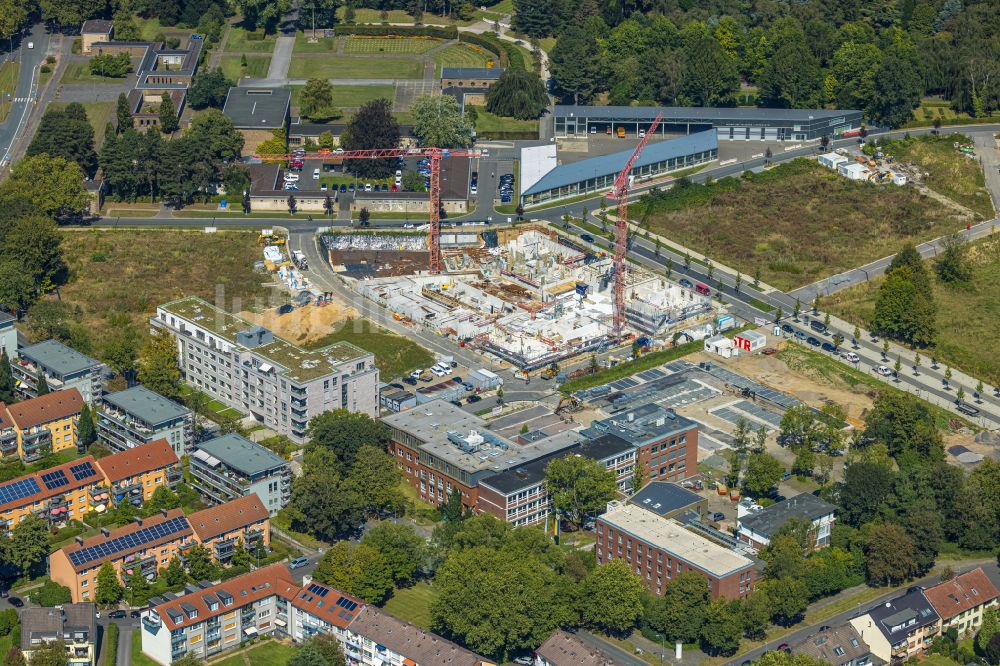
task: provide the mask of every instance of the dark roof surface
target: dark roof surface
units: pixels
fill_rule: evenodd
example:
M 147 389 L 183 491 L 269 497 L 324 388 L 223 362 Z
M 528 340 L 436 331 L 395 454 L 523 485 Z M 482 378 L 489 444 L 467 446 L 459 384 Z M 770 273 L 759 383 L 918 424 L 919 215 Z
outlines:
M 238 129 L 276 129 L 284 126 L 289 111 L 291 92 L 289 88 L 240 88 L 234 87 L 229 89 L 223 110 Z
M 50 339 L 22 349 L 18 355 L 41 366 L 51 373 L 62 377 L 100 365 L 98 361 L 79 352 L 54 339 Z
M 674 107 L 628 106 L 590 106 L 556 105 L 554 109 L 554 116 L 573 116 L 592 119 L 632 119 L 652 121 L 658 113 L 663 112 L 663 123 L 675 120 L 700 119 L 707 123 L 720 120 L 744 120 L 767 121 L 772 120 L 802 122 L 817 119 L 834 118 L 848 114 L 861 114 L 856 110 L 749 108 Z
M 472 79 L 497 80 L 506 68 L 473 68 L 451 67 L 443 67 L 441 73 L 441 79 Z
M 94 603 L 84 602 L 63 605 L 61 609 L 45 607 L 25 607 L 20 611 L 21 635 L 20 647 L 22 651 L 38 650 L 39 644 L 32 644 L 32 638 L 47 641 L 63 638 L 66 633 L 85 632 L 89 643 L 96 643 L 96 607 Z
M 913 589 L 902 596 L 880 605 L 874 607 L 868 613 L 876 625 L 892 646 L 905 639 L 908 634 L 920 627 L 932 624 L 939 620 L 939 616 L 924 594 L 923 589 Z M 894 631 L 893 627 L 901 627 Z
M 674 483 L 666 482 L 651 482 L 628 499 L 629 503 L 662 516 L 678 512 L 700 502 L 703 498 L 697 494 Z
M 870 649 L 855 628 L 850 623 L 838 626 L 825 628 L 791 647 L 792 654 L 805 654 L 831 664 L 842 664 L 870 654 Z
M 95 34 L 106 35 L 112 32 L 113 25 L 111 21 L 98 19 L 92 19 L 83 22 L 81 30 L 81 34 Z
M 769 537 L 773 535 L 791 519 L 804 519 L 810 522 L 836 511 L 835 506 L 807 493 L 802 493 L 795 496 L 769 506 L 757 513 L 749 515 L 739 519 L 739 523 L 759 534 Z

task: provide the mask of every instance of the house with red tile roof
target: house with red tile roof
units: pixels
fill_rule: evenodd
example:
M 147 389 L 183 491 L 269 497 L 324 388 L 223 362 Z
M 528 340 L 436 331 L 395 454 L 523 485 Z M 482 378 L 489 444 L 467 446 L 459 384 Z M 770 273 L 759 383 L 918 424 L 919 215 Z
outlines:
M 981 567 L 973 569 L 926 589 L 924 594 L 941 618 L 943 632 L 953 627 L 961 633 L 975 630 L 982 622 L 983 611 L 988 608 L 995 607 L 1000 603 L 1000 593 Z

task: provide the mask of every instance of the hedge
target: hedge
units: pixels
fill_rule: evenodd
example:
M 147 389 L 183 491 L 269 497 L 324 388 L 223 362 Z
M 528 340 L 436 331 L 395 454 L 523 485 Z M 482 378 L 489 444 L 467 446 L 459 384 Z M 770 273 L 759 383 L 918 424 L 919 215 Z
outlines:
M 434 37 L 444 39 L 458 39 L 459 35 L 457 28 L 453 26 L 444 27 L 434 26 L 387 26 L 366 24 L 358 25 L 345 25 L 337 25 L 334 32 L 338 36 L 352 35 L 365 36 L 395 36 L 418 37 Z
M 498 62 L 500 67 L 508 67 L 510 60 L 507 52 L 498 39 L 478 34 L 464 32 L 459 34 L 458 41 L 479 46 L 498 56 Z
M 104 661 L 105 666 L 115 666 L 117 663 L 117 659 L 119 635 L 119 628 L 117 624 L 111 623 L 107 627 L 106 650 L 106 655 Z

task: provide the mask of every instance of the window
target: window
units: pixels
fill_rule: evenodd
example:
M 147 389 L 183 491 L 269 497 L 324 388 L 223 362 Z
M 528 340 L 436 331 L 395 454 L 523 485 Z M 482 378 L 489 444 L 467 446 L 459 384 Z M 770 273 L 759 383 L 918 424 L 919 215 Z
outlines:
M 838 656 L 842 656 L 845 654 L 845 650 L 840 646 L 836 646 L 835 648 L 834 646 L 834 653 Z

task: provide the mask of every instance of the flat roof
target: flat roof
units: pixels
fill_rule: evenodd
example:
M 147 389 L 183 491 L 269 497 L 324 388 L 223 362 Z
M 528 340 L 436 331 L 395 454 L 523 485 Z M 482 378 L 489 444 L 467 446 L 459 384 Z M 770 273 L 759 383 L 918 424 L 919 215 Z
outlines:
M 337 342 L 322 348 L 307 350 L 275 336 L 272 342 L 248 350 L 253 354 L 280 367 L 284 376 L 295 382 L 308 382 L 327 375 L 341 372 L 340 365 L 345 362 L 370 357 L 370 353 L 348 342 Z M 259 326 L 196 297 L 190 296 L 158 306 L 163 310 L 217 335 L 237 346 L 237 334 Z
M 143 386 L 137 386 L 126 390 L 103 395 L 103 400 L 134 417 L 139 419 L 150 425 L 154 426 L 181 418 L 191 413 L 189 409 Z
M 16 318 L 5 312 L 0 312 L 0 328 L 4 328 L 12 326 L 16 320 Z
M 596 178 L 619 173 L 625 166 L 634 151 L 630 149 L 606 155 L 590 158 L 558 166 L 547 173 L 522 194 L 526 195 L 542 192 Z M 675 158 L 717 149 L 718 145 L 718 135 L 716 130 L 709 130 L 674 139 L 650 142 L 635 163 L 633 169 Z
M 250 441 L 235 433 L 230 433 L 199 444 L 195 447 L 215 458 L 227 466 L 247 476 L 253 476 L 278 467 L 287 466 L 288 462 L 263 446 Z
M 656 481 L 648 484 L 628 499 L 629 503 L 661 516 L 678 512 L 702 501 L 701 496 L 677 484 L 669 482 Z
M 631 119 L 652 121 L 658 113 L 663 113 L 663 123 L 678 120 L 698 119 L 707 122 L 722 120 L 750 120 L 761 121 L 776 120 L 794 122 L 807 122 L 811 120 L 826 119 L 849 115 L 861 114 L 861 110 L 799 109 L 734 107 L 676 107 L 555 105 L 553 115 L 557 117 L 578 117 L 592 119 Z
M 474 68 L 452 67 L 443 67 L 441 71 L 441 79 L 474 79 L 497 80 L 507 68 Z
M 802 493 L 771 505 L 756 513 L 747 515 L 739 519 L 739 523 L 756 533 L 769 537 L 773 535 L 790 520 L 801 519 L 811 522 L 827 515 L 835 513 L 837 507 L 808 493 Z
M 223 109 L 224 114 L 232 120 L 237 129 L 276 129 L 284 126 L 289 113 L 290 106 L 291 90 L 287 88 L 230 87 Z
M 98 361 L 77 351 L 54 339 L 50 339 L 21 349 L 19 353 L 20 357 L 42 367 L 51 374 L 63 377 L 90 369 L 100 365 Z
M 623 531 L 652 545 L 702 570 L 720 578 L 754 566 L 752 560 L 728 548 L 719 545 L 685 528 L 675 520 L 663 518 L 644 509 L 628 505 L 616 507 L 599 518 L 616 529 Z
M 585 432 L 595 432 L 610 433 L 637 446 L 697 427 L 694 422 L 656 403 L 648 403 L 632 409 L 624 411 L 604 419 L 594 420 Z

